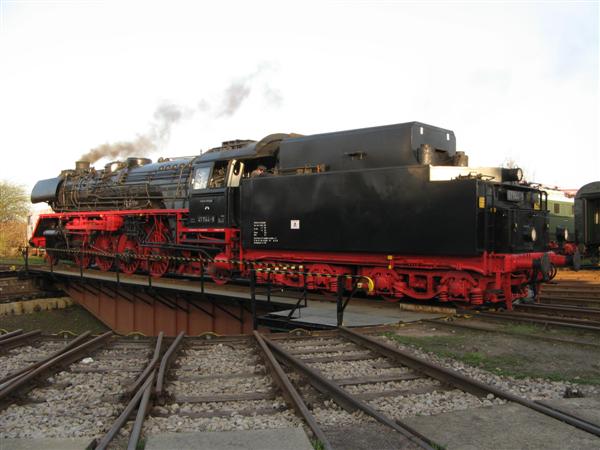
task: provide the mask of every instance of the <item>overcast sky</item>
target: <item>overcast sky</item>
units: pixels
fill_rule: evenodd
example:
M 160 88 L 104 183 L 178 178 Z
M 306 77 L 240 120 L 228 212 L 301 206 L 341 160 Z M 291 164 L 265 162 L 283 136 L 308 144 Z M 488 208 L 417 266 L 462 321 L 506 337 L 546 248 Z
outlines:
M 39 179 L 52 177 L 98 145 L 132 141 L 150 134 L 158 147 L 147 147 L 151 157 L 193 155 L 231 139 L 259 139 L 273 132 L 317 133 L 418 120 L 455 131 L 458 149 L 468 153 L 471 165 L 499 165 L 508 158 L 517 161 L 536 181 L 572 189 L 600 178 L 599 117 L 599 2 L 428 2 L 362 1 L 234 2 L 18 1 L 0 0 L 0 177 L 30 187 Z

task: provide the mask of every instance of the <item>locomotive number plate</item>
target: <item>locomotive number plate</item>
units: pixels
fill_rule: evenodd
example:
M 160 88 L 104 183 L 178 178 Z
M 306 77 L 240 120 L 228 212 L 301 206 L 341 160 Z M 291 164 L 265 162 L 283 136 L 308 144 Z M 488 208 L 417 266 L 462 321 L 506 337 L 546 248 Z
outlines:
M 515 191 L 509 190 L 507 192 L 507 200 L 510 201 L 516 202 L 520 202 L 524 200 L 524 196 L 523 192 L 519 191 Z

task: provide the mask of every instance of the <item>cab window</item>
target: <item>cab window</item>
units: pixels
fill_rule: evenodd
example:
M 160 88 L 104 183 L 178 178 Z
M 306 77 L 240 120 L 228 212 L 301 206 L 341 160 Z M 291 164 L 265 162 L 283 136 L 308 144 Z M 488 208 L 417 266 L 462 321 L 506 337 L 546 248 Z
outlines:
M 199 167 L 195 169 L 192 184 L 192 189 L 196 190 L 205 189 L 207 188 L 211 167 L 209 166 L 207 167 Z
M 208 186 L 210 188 L 220 188 L 225 187 L 225 179 L 227 166 L 227 162 L 216 162 Z

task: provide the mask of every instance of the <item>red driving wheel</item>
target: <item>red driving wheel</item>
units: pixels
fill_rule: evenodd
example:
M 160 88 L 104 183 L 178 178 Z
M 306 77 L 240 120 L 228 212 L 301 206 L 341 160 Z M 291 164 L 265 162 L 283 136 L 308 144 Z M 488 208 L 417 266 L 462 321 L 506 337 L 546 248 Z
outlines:
M 73 254 L 74 261 L 77 266 L 86 269 L 92 264 L 93 256 L 86 252 L 90 251 L 88 236 L 84 236 L 81 241 L 75 241 L 73 244 L 73 250 L 77 250 Z
M 168 270 L 170 261 L 167 257 L 169 252 L 159 247 L 150 247 L 145 247 L 143 252 L 147 259 L 146 260 L 144 266 L 151 276 L 156 277 L 162 277 Z M 159 229 L 154 229 L 147 238 L 148 242 L 159 244 L 168 243 L 168 240 L 163 232 Z
M 95 240 L 92 248 L 95 252 L 108 254 L 105 256 L 96 255 L 95 260 L 96 264 L 101 271 L 108 271 L 112 268 L 114 261 L 113 257 L 114 249 L 114 239 L 110 234 L 106 233 L 101 233 Z
M 231 273 L 226 270 L 214 267 L 214 265 L 208 265 L 208 271 L 212 280 L 219 285 L 223 285 L 227 283 L 231 280 Z
M 134 274 L 138 267 L 139 267 L 140 261 L 137 256 L 139 251 L 139 246 L 135 240 L 125 234 L 122 234 L 117 241 L 117 253 L 119 254 L 118 267 L 123 273 L 130 274 Z

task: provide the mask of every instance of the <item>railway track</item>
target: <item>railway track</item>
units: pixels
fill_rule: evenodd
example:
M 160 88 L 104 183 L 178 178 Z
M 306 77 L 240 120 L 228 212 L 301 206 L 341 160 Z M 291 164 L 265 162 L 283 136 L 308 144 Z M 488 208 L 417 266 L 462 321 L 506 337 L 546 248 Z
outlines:
M 565 316 L 558 316 L 557 310 L 552 309 L 550 313 L 548 308 L 543 315 L 539 310 L 534 313 L 529 313 L 517 311 L 485 311 L 477 312 L 474 317 L 482 319 L 491 320 L 508 321 L 539 325 L 545 326 L 566 328 L 579 331 L 584 331 L 600 333 L 600 321 L 596 321 L 581 319 Z M 470 311 L 460 310 L 458 314 L 473 314 Z
M 539 297 L 539 303 L 526 303 L 514 304 L 514 311 L 492 311 L 480 312 L 475 315 L 479 318 L 493 320 L 512 321 L 542 325 L 560 327 L 593 332 L 600 332 L 600 284 L 596 281 L 566 278 L 553 283 L 543 284 Z M 469 311 L 460 310 L 459 313 L 469 313 Z
M 514 305 L 515 311 L 528 313 L 541 314 L 547 316 L 554 316 L 568 318 L 580 319 L 588 321 L 592 321 L 596 323 L 600 323 L 600 308 L 590 308 L 568 305 L 560 305 L 540 303 L 529 304 L 528 303 Z
M 600 348 L 600 343 L 582 341 L 552 337 L 545 334 L 536 334 L 519 332 L 517 333 L 505 330 L 501 328 L 475 325 L 453 320 L 453 318 L 447 318 L 443 319 L 425 319 L 423 322 L 438 326 L 439 325 L 446 327 L 480 332 L 493 333 L 499 333 L 512 336 L 516 335 L 528 339 L 539 340 L 564 344 L 589 347 Z
M 255 332 L 254 340 L 216 339 L 209 343 L 187 342 L 179 348 L 174 348 L 170 358 L 173 364 L 167 378 L 156 381 L 157 406 L 152 409 L 146 422 L 142 413 L 137 416 L 132 437 L 156 432 L 169 421 L 184 424 L 183 429 L 206 430 L 219 418 L 239 428 L 248 410 L 248 402 L 273 401 L 269 406 L 253 404 L 256 412 L 252 420 L 261 415 L 283 418 L 283 423 L 294 420 L 291 411 L 295 411 L 323 448 L 357 448 L 361 436 L 368 435 L 368 449 L 382 440 L 394 448 L 434 448 L 438 445 L 404 424 L 401 419 L 407 412 L 397 410 L 415 404 L 419 395 L 434 395 L 468 399 L 474 408 L 500 400 L 518 403 L 600 437 L 600 426 L 539 402 L 534 402 L 436 365 L 385 344 L 370 336 L 342 328 L 333 332 L 320 333 L 316 336 L 275 335 L 268 337 Z M 424 413 L 432 405 L 422 401 L 421 410 L 409 411 L 407 415 Z M 165 356 L 160 367 L 168 366 L 169 357 Z M 148 411 L 149 403 L 140 406 L 139 411 Z M 199 365 L 196 356 L 210 362 Z M 134 449 L 137 441 L 129 441 L 129 448 Z M 214 365 L 210 356 L 216 356 L 218 362 Z M 257 368 L 248 373 L 248 366 Z M 229 397 L 229 388 L 236 386 Z M 146 393 L 151 389 L 147 382 Z
M 380 382 L 382 376 L 361 379 L 357 377 L 336 379 L 341 376 L 347 377 L 348 367 L 337 367 L 333 370 L 326 367 L 316 367 L 313 374 L 309 374 L 306 368 L 299 368 L 307 363 L 320 364 L 324 359 L 315 360 L 313 354 L 303 354 L 302 360 L 293 355 L 293 349 L 286 349 L 281 345 L 277 345 L 275 340 L 271 341 L 267 340 L 277 356 L 283 359 L 310 378 L 313 386 L 317 388 L 325 378 L 341 387 L 347 384 L 356 386 L 345 389 L 359 396 L 366 392 L 371 405 L 394 417 L 394 409 L 399 404 L 414 404 L 417 396 L 421 394 L 446 392 L 458 396 L 470 395 L 473 399 L 486 399 L 497 398 L 517 403 L 597 435 L 600 431 L 600 426 L 555 409 L 551 409 L 539 402 L 532 402 L 511 393 L 483 383 L 453 371 L 431 363 L 388 345 L 374 338 L 342 327 L 338 332 L 338 339 L 332 342 L 335 346 L 354 344 L 360 349 L 370 351 L 373 356 L 381 358 L 388 364 L 403 371 L 409 378 L 401 381 L 401 386 L 389 385 L 382 390 Z M 391 404 L 387 401 L 390 397 L 399 400 Z M 346 360 L 360 360 L 350 357 Z M 392 383 L 400 381 L 393 378 Z M 374 392 L 369 385 L 375 386 Z
M 13 348 L 22 346 L 30 342 L 35 342 L 41 338 L 41 330 L 35 330 L 27 332 L 23 332 L 21 328 L 12 332 L 0 335 L 0 355 L 4 354 Z
M 300 421 L 275 387 L 273 379 L 253 339 L 241 336 L 234 339 L 226 340 L 221 339 L 205 341 L 188 339 L 178 351 L 159 399 L 159 404 L 152 410 L 145 427 L 153 433 L 165 431 L 175 428 L 185 431 L 207 430 L 216 431 L 231 429 L 241 425 L 251 428 L 267 428 L 291 426 L 298 426 Z M 206 365 L 206 361 L 210 361 L 210 365 Z
M 286 334 L 219 337 L 208 339 L 176 337 L 139 340 L 112 337 L 110 332 L 94 337 L 83 335 L 74 340 L 40 340 L 35 348 L 26 343 L 2 357 L 0 367 L 12 367 L 0 385 L 0 423 L 16 437 L 86 436 L 90 438 L 89 449 L 106 449 L 118 438 L 118 447 L 137 448 L 141 437 L 164 431 L 201 431 L 290 427 L 303 424 L 318 447 L 325 448 L 360 448 L 361 438 L 366 448 L 438 448 L 437 444 L 404 423 L 403 417 L 489 405 L 506 402 L 515 402 L 600 437 L 600 426 L 539 402 L 531 401 L 415 356 L 366 333 L 341 328 L 333 331 L 297 336 Z
M 72 340 L 45 338 L 38 347 L 32 347 L 27 345 L 13 349 L 2 361 L 4 370 L 0 382 L 0 421 L 3 425 L 4 437 L 38 438 L 43 437 L 75 437 L 100 435 L 119 413 L 128 394 L 128 388 L 143 370 L 153 347 L 152 340 L 138 341 L 113 338 L 111 331 L 92 338 L 87 332 Z
M 600 280 L 596 272 L 586 277 L 584 274 L 574 275 L 565 275 L 552 283 L 544 284 L 540 292 L 540 302 L 546 304 L 567 305 L 600 309 Z

